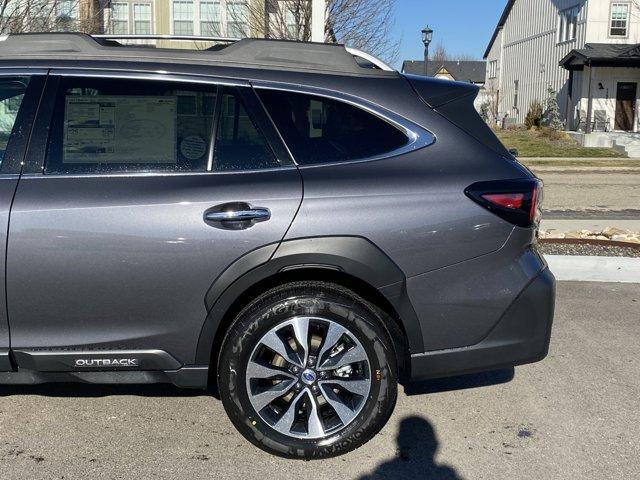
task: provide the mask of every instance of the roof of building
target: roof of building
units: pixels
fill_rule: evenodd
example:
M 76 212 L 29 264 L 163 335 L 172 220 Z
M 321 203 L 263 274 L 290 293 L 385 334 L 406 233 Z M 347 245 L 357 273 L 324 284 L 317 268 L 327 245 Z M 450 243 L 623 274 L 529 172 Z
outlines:
M 429 61 L 428 66 L 428 75 L 434 77 L 443 67 L 457 81 L 476 83 L 484 83 L 486 74 L 486 61 Z M 402 73 L 424 75 L 424 61 L 403 61 Z
M 156 48 L 148 45 L 124 45 L 115 41 L 79 33 L 31 33 L 0 36 L 0 60 L 57 60 L 126 61 L 160 63 L 193 64 L 260 69 L 302 71 L 318 73 L 341 74 L 364 76 L 384 76 L 397 75 L 397 72 L 373 68 L 373 64 L 346 49 L 344 45 L 278 40 L 256 39 L 243 39 L 201 50 Z
M 483 58 L 485 59 L 487 58 L 496 39 L 500 31 L 504 25 L 514 5 L 516 0 L 508 0 L 504 10 L 493 33 L 488 45 L 485 51 Z
M 581 70 L 585 64 L 620 66 L 636 65 L 640 65 L 640 44 L 615 44 L 587 43 L 583 49 L 575 49 L 568 53 L 560 62 L 560 66 L 570 70 Z

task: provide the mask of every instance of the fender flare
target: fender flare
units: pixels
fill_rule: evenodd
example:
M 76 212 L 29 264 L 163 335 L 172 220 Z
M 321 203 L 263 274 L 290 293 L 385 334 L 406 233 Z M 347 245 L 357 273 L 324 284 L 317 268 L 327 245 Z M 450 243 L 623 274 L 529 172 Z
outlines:
M 422 352 L 422 332 L 416 315 L 406 293 L 406 277 L 397 265 L 381 250 L 374 244 L 365 238 L 352 236 L 333 236 L 294 239 L 282 242 L 274 252 L 273 244 L 259 248 L 248 253 L 229 266 L 212 284 L 205 297 L 205 304 L 208 314 L 200 334 L 196 352 L 195 364 L 206 365 L 210 363 L 213 344 L 221 323 L 227 311 L 242 294 L 254 285 L 279 273 L 308 268 L 325 269 L 343 272 L 359 279 L 377 289 L 394 307 L 404 327 L 411 352 Z

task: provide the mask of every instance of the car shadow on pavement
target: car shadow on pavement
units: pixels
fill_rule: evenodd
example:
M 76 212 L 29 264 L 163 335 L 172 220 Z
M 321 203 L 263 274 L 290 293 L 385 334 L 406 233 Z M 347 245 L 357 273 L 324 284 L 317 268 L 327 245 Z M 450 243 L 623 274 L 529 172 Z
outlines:
M 436 463 L 435 457 L 439 444 L 433 426 L 426 419 L 416 416 L 411 416 L 401 420 L 398 434 L 396 438 L 397 448 L 397 453 L 394 458 L 379 465 L 372 473 L 362 476 L 358 480 L 399 479 L 450 480 L 462 480 L 461 476 L 450 466 Z
M 115 385 L 99 385 L 80 383 L 50 383 L 35 385 L 0 385 L 0 397 L 20 395 L 30 395 L 50 397 L 80 397 L 95 398 L 121 395 L 126 396 L 157 397 L 193 397 L 212 394 L 203 390 L 195 389 L 181 389 L 169 384 Z
M 463 375 L 454 377 L 435 379 L 428 380 L 407 385 L 404 389 L 405 393 L 410 396 L 459 390 L 483 387 L 502 384 L 510 382 L 514 378 L 515 372 L 515 367 L 502 369 L 479 373 Z

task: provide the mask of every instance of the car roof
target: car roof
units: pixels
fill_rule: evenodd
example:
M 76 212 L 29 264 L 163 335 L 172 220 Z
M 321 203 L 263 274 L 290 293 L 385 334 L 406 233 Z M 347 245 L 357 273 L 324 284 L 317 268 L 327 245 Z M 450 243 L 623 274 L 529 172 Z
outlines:
M 29 33 L 0 36 L 0 60 L 24 60 L 85 61 L 151 63 L 222 66 L 269 70 L 278 70 L 375 77 L 398 76 L 397 72 L 379 67 L 387 67 L 381 62 L 374 64 L 377 59 L 361 52 L 348 50 L 344 45 L 264 39 L 250 39 L 232 40 L 226 45 L 219 45 L 202 50 L 160 48 L 144 45 L 125 45 L 107 38 L 99 38 L 81 33 Z

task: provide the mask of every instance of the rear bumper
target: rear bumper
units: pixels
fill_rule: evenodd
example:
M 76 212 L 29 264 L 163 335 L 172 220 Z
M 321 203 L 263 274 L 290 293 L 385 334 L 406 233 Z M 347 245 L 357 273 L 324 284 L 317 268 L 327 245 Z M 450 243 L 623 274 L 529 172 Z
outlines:
M 545 358 L 548 352 L 555 305 L 555 279 L 550 271 L 546 268 L 530 282 L 508 309 L 490 333 L 480 342 L 471 346 L 416 354 L 411 356 L 411 380 L 413 381 L 471 373 L 536 362 Z

